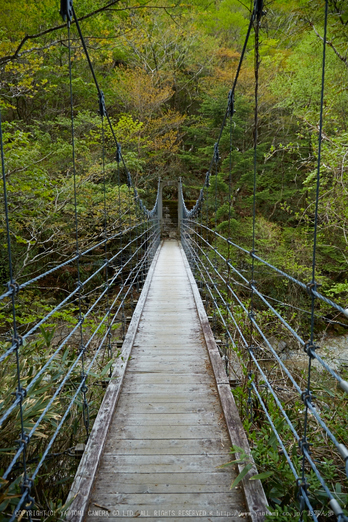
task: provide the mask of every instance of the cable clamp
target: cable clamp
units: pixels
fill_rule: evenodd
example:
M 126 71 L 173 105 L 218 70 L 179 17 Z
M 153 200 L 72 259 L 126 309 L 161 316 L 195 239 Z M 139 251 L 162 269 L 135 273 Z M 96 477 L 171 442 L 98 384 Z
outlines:
M 67 21 L 69 24 L 72 20 L 73 16 L 73 0 L 61 0 L 60 14 L 62 17 L 63 21 Z
M 80 352 L 85 353 L 86 351 L 86 347 L 82 342 L 79 348 L 79 352 L 82 353 Z M 82 378 L 82 373 L 81 376 Z
M 307 495 L 308 495 L 308 491 L 309 485 L 305 477 L 302 481 L 302 478 L 297 478 L 296 481 L 296 485 L 298 489 L 297 496 L 300 501 L 300 507 L 301 511 L 304 509 L 305 505 L 304 497 L 303 496 L 303 492 Z
M 255 288 L 253 287 L 257 285 L 257 281 L 255 280 L 250 280 L 249 283 L 248 282 L 250 288 L 252 289 Z
M 23 433 L 23 437 L 16 442 L 18 442 L 20 446 L 24 446 L 25 447 L 29 444 L 30 440 L 29 436 L 25 433 Z
M 17 349 L 21 346 L 23 346 L 23 338 L 22 336 L 17 334 L 17 336 L 12 338 L 12 344 L 17 346 L 16 347 Z
M 301 393 L 301 399 L 307 407 L 308 403 L 312 404 L 312 399 L 315 399 L 316 397 L 317 396 L 313 395 L 311 391 L 307 389 Z
M 35 501 L 33 497 L 30 494 L 33 485 L 33 481 L 28 478 L 27 477 L 21 485 L 21 492 L 22 494 L 26 493 L 26 502 L 24 508 L 25 510 L 29 511 L 33 509 L 35 505 Z
M 311 296 L 313 295 L 313 291 L 317 291 L 317 289 L 319 286 L 323 286 L 321 284 L 316 282 L 317 281 L 313 281 L 307 284 L 306 285 L 306 290 L 309 296 Z
M 304 346 L 304 351 L 311 359 L 315 359 L 314 352 L 319 347 L 315 345 L 310 341 L 308 341 Z
M 88 390 L 88 388 L 86 384 L 87 377 L 88 377 L 86 373 L 83 371 L 82 371 L 80 376 L 83 383 L 82 387 L 81 388 L 82 393 L 85 395 L 85 394 Z
M 296 480 L 296 484 L 298 488 L 304 490 L 306 494 L 307 493 L 309 485 L 305 477 L 302 481 L 302 478 L 297 478 Z
M 101 89 L 98 94 L 99 100 L 99 112 L 102 117 L 103 117 L 107 116 L 105 104 L 105 100 L 103 91 Z
M 303 451 L 305 450 L 306 451 L 310 454 L 310 446 L 314 445 L 313 444 L 308 442 L 307 438 L 305 436 L 304 438 L 300 440 L 298 444 L 299 444 L 299 448 Z
M 249 345 L 247 348 L 249 353 L 253 353 L 256 348 L 257 350 L 257 346 L 253 345 Z M 248 376 L 248 377 L 252 376 L 252 374 L 251 372 Z
M 16 399 L 18 399 L 22 400 L 26 398 L 27 394 L 27 390 L 25 388 L 21 387 L 11 394 L 16 396 Z
M 233 92 L 234 91 L 230 90 L 228 96 L 228 115 L 232 117 L 235 112 L 236 112 L 234 108 L 234 97 Z
M 121 147 L 120 143 L 117 143 L 116 156 L 116 162 L 119 163 L 120 163 L 122 155 L 121 152 Z
M 250 320 L 254 320 L 255 318 L 255 312 L 252 310 L 248 312 L 248 317 Z
M 253 250 L 249 251 L 249 255 L 252 257 L 254 257 L 254 256 L 257 251 L 256 249 L 251 249 Z
M 218 142 L 217 141 L 214 145 L 214 153 L 213 158 L 215 163 L 218 164 L 218 163 L 220 159 L 218 146 Z
M 9 292 L 13 295 L 17 295 L 20 289 L 20 287 L 18 283 L 14 280 L 12 280 L 6 284 L 6 286 Z

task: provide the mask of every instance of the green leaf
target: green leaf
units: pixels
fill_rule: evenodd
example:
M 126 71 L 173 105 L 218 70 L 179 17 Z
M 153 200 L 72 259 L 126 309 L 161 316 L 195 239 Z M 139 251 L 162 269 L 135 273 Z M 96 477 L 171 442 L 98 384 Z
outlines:
M 267 471 L 269 472 L 264 472 L 253 476 L 249 479 L 251 480 L 262 480 L 269 477 L 273 475 L 275 473 L 272 471 Z
M 237 486 L 242 479 L 244 478 L 251 468 L 252 468 L 253 464 L 250 463 L 245 466 L 245 467 L 233 482 L 231 485 L 230 489 L 232 489 Z

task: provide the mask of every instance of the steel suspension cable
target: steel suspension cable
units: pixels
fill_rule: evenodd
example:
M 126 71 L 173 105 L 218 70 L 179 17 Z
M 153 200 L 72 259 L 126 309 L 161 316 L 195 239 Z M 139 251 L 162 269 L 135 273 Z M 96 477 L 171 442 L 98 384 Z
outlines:
M 11 243 L 10 231 L 9 208 L 8 202 L 4 150 L 1 112 L 0 110 L 0 142 L 1 164 L 3 185 L 4 197 L 4 204 L 6 228 L 7 251 L 9 274 L 10 279 L 7 285 L 9 289 L 13 290 L 11 294 L 12 312 L 12 319 L 13 337 L 12 342 L 15 346 L 14 350 L 16 363 L 16 376 L 17 388 L 14 393 L 16 398 L 10 409 L 12 411 L 19 405 L 20 431 L 20 438 L 17 442 L 19 447 L 22 451 L 23 455 L 22 459 L 23 467 L 23 477 L 21 483 L 21 489 L 23 494 L 22 498 L 28 508 L 32 505 L 33 500 L 30 494 L 32 486 L 32 482 L 28 479 L 26 456 L 26 451 L 28 440 L 24 425 L 23 402 L 27 394 L 26 390 L 22 385 L 20 367 L 19 348 L 23 343 L 23 339 L 18 333 L 16 313 L 16 302 L 17 284 L 14 278 L 13 269 Z

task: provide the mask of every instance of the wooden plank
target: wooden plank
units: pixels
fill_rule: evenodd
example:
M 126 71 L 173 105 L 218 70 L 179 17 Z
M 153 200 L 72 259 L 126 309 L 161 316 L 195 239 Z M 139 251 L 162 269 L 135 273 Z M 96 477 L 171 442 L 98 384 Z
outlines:
M 223 468 L 219 469 L 218 466 L 228 463 L 228 458 L 225 452 L 223 454 L 205 455 L 194 455 L 194 458 L 190 455 L 123 455 L 103 454 L 103 470 L 108 471 L 115 469 L 122 473 L 132 473 L 135 469 L 137 473 L 153 473 L 162 472 L 168 470 L 173 474 L 177 472 L 183 473 L 187 472 L 204 473 L 208 473 L 214 471 L 230 474 L 231 470 L 227 468 Z
M 191 384 L 189 385 L 202 384 L 211 384 L 211 379 L 209 375 L 202 373 L 191 373 L 188 378 L 188 374 L 170 373 L 157 373 L 153 372 L 147 373 L 135 372 L 129 372 L 127 379 L 127 384 L 131 386 L 135 385 L 140 388 L 147 385 L 155 386 L 158 385 L 173 385 L 177 386 Z
M 221 473 L 219 469 L 208 473 L 201 473 L 197 474 L 192 472 L 171 474 L 170 472 L 160 472 L 155 474 L 145 473 L 119 473 L 118 469 L 103 473 L 103 478 L 105 475 L 105 481 L 113 482 L 117 491 L 127 491 L 129 486 L 135 485 L 145 487 L 148 485 L 153 485 L 159 488 L 157 492 L 166 492 L 170 485 L 174 486 L 187 486 L 186 491 L 190 490 L 193 485 L 206 486 L 209 490 L 216 485 L 224 486 L 228 491 L 231 484 L 231 476 L 227 473 Z
M 197 362 L 191 360 L 191 362 L 187 361 L 178 362 L 176 358 L 171 359 L 166 361 L 160 361 L 156 363 L 157 367 L 155 366 L 153 361 L 151 362 L 143 363 L 141 359 L 137 359 L 137 363 L 128 368 L 128 371 L 137 375 L 140 374 L 163 374 L 166 369 L 172 369 L 172 374 L 184 374 L 188 375 L 197 374 L 202 374 L 205 368 L 204 363 Z
M 173 390 L 165 390 L 161 393 L 155 393 L 150 389 L 146 392 L 137 391 L 138 393 L 132 388 L 127 391 L 123 387 L 121 398 L 128 398 L 134 402 L 145 403 L 166 403 L 171 402 L 193 404 L 201 404 L 212 401 L 216 404 L 216 399 L 218 396 L 217 391 L 213 389 L 207 394 L 206 388 L 202 391 L 191 392 L 189 396 L 186 391 L 182 392 Z
M 225 426 L 218 427 L 214 425 L 188 426 L 167 425 L 153 426 L 125 426 L 119 425 L 115 420 L 113 437 L 116 439 L 174 439 L 172 438 L 181 439 L 212 438 L 221 438 L 225 440 L 227 431 Z
M 102 489 L 97 487 L 93 493 L 92 502 L 95 494 L 97 494 L 99 502 L 106 507 L 111 506 L 123 506 L 132 505 L 138 507 L 146 504 L 150 509 L 161 504 L 165 496 L 165 510 L 169 509 L 177 511 L 181 508 L 190 509 L 212 509 L 217 510 L 219 505 L 221 509 L 240 508 L 239 500 L 232 492 L 216 493 L 211 493 L 207 495 L 199 493 L 188 493 L 176 494 L 168 493 L 164 494 L 154 493 L 144 493 L 146 494 L 136 493 L 132 494 L 115 492 L 113 484 L 108 483 L 109 487 L 105 484 Z
M 170 393 L 168 394 L 175 395 L 176 390 L 180 393 L 186 394 L 188 395 L 195 392 L 206 394 L 208 396 L 216 392 L 215 388 L 212 384 L 210 388 L 206 383 L 191 383 L 193 384 L 188 383 L 178 384 L 174 383 L 160 384 L 153 384 L 149 383 L 140 385 L 136 387 L 127 380 L 124 385 L 123 392 L 131 392 L 135 395 L 139 394 L 152 392 L 160 395 Z
M 195 349 L 196 350 L 202 351 L 202 343 L 198 340 L 188 342 L 187 339 L 185 343 L 178 338 L 169 340 L 165 337 L 160 341 L 154 339 L 152 343 L 147 345 L 148 346 L 161 348 L 165 347 L 167 351 L 179 347 L 188 353 L 195 353 Z M 135 341 L 134 347 L 139 348 L 144 348 L 144 342 L 139 342 L 137 337 Z M 202 353 L 206 353 L 204 349 Z
M 163 345 L 151 344 L 145 345 L 144 343 L 140 346 L 136 346 L 137 350 L 139 350 L 139 355 L 148 354 L 150 357 L 153 353 L 154 356 L 160 356 L 173 355 L 179 357 L 187 355 L 190 356 L 194 356 L 198 359 L 206 355 L 206 350 L 200 345 L 192 346 L 188 346 L 181 342 L 176 344 L 169 342 Z
M 215 399 L 198 403 L 193 402 L 176 402 L 174 395 L 171 402 L 144 402 L 136 401 L 122 394 L 118 404 L 119 411 L 125 410 L 129 413 L 155 413 L 159 414 L 164 413 L 174 413 L 176 414 L 210 412 L 214 411 L 219 414 L 220 412 L 220 406 Z
M 116 424 L 121 424 L 129 426 L 145 426 L 168 425 L 174 424 L 178 426 L 206 425 L 210 425 L 216 421 L 216 412 L 212 411 L 199 413 L 163 413 L 159 414 L 155 413 L 130 413 L 120 408 L 118 412 L 117 419 L 115 419 Z
M 155 482 L 157 474 L 145 474 L 147 478 L 146 483 L 142 484 L 124 484 L 123 478 L 132 474 L 120 474 L 110 473 L 104 475 L 111 485 L 116 479 L 118 484 L 117 489 L 119 493 L 138 493 L 148 494 L 146 493 L 163 494 L 170 493 L 178 495 L 182 493 L 186 493 L 188 490 L 192 493 L 225 493 L 228 489 L 231 482 L 228 477 L 228 483 L 224 484 L 218 484 L 214 483 L 209 485 L 201 484 L 197 484 L 196 482 L 188 483 L 187 480 L 186 474 L 183 474 L 183 484 L 174 484 L 172 478 L 165 484 L 159 484 Z M 153 483 L 149 483 L 150 479 Z
M 160 251 L 159 247 L 150 267 L 143 289 L 133 314 L 122 348 L 122 356 L 117 361 L 110 381 L 96 419 L 94 423 L 87 445 L 79 466 L 67 500 L 67 504 L 73 499 L 70 507 L 69 514 L 65 519 L 70 522 L 81 522 L 84 518 L 85 513 L 87 509 L 92 487 L 97 471 L 113 413 L 119 396 L 127 364 L 134 342 L 134 340 L 148 292 Z
M 105 445 L 104 453 L 105 457 L 109 454 L 120 455 L 181 455 L 206 455 L 221 454 L 221 452 L 226 446 L 227 438 L 224 445 L 220 439 L 169 439 L 165 440 L 161 439 L 142 440 L 132 439 L 120 439 L 116 440 L 112 439 L 107 441 Z
M 183 258 L 175 242 L 169 242 L 161 252 L 157 267 L 161 273 L 160 279 L 154 273 L 133 344 L 132 357 L 128 364 L 120 398 L 110 424 L 97 478 L 95 482 L 85 521 L 103 521 L 106 515 L 110 520 L 132 520 L 145 517 L 156 521 L 203 520 L 240 520 L 241 511 L 245 511 L 244 497 L 240 489 L 230 491 L 230 485 L 237 472 L 233 465 L 219 470 L 218 466 L 230 460 L 230 442 L 205 342 L 187 274 L 183 269 Z M 112 513 L 118 506 L 121 510 L 117 515 Z M 173 283 L 177 276 L 179 280 L 177 285 Z M 108 509 L 102 514 L 103 506 Z

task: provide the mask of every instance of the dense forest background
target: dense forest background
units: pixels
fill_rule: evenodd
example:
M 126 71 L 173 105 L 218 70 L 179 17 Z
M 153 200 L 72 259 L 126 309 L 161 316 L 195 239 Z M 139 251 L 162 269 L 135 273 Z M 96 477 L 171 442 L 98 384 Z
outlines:
M 182 176 L 186 200 L 195 201 L 204 182 L 227 103 L 254 4 L 248 0 L 195 0 L 189 3 L 161 1 L 75 0 L 74 5 L 115 132 L 134 182 L 150 209 L 155 201 L 158 178 L 176 180 Z M 74 210 L 67 30 L 60 17 L 58 0 L 28 1 L 0 0 L 0 99 L 14 269 L 18 283 L 75 254 Z M 324 0 L 265 0 L 260 33 L 259 111 L 256 222 L 257 254 L 305 282 L 310 282 L 311 273 L 320 100 L 324 10 Z M 329 0 L 328 34 L 317 255 L 317 279 L 323 286 L 323 293 L 348 306 L 348 209 L 347 205 L 348 157 L 348 5 L 346 0 Z M 97 93 L 74 22 L 71 26 L 77 186 L 77 214 L 81 249 L 103 236 L 105 190 L 109 227 L 116 229 L 120 212 L 116 152 L 109 128 L 105 128 L 105 158 L 103 162 L 102 127 Z M 233 147 L 231 184 L 229 156 L 230 131 L 227 125 L 221 137 L 219 173 L 206 194 L 204 219 L 247 249 L 251 249 L 255 66 L 254 37 L 252 33 L 236 90 L 232 132 Z M 67 270 L 17 296 L 19 331 L 24 332 L 73 286 L 75 273 Z M 306 296 L 289 283 L 258 270 L 259 289 L 294 306 L 305 307 Z M 5 218 L 2 213 L 0 225 L 0 276 L 3 283 L 9 281 Z M 1 341 L 4 347 L 11 327 L 11 309 L 5 306 L 0 312 L 4 325 Z M 124 175 L 120 198 L 124 210 L 130 207 L 131 199 Z M 56 315 L 55 321 L 75 321 L 73 306 Z M 287 312 L 295 330 L 302 329 L 302 316 L 291 309 Z M 66 470 L 55 481 L 68 491 L 74 471 L 68 478 Z M 37 343 L 27 349 L 29 365 L 37 364 Z M 75 431 L 69 446 L 81 439 L 77 419 L 71 422 Z M 49 331 L 43 330 L 42 351 L 50 346 Z M 57 381 L 69 362 L 70 353 L 57 370 Z M 335 320 L 321 302 L 320 314 Z M 5 438 L 16 431 L 9 425 Z M 56 508 L 57 493 L 49 506 Z M 11 373 L 4 368 L 3 379 Z M 53 424 L 60 415 L 47 420 Z M 347 332 L 337 327 L 335 334 Z M 38 443 L 35 458 L 41 451 Z M 51 478 L 45 477 L 47 488 Z
M 174 179 L 183 176 L 186 198 L 195 199 L 205 177 L 244 40 L 253 3 L 228 0 L 213 2 L 198 0 L 192 3 L 96 1 L 83 0 L 75 4 L 94 67 L 125 158 L 134 180 L 149 202 L 153 203 L 158 177 Z M 18 277 L 40 270 L 51 253 L 69 254 L 69 221 L 71 214 L 70 107 L 69 103 L 67 30 L 60 20 L 58 2 L 44 0 L 38 4 L 1 0 L 0 93 L 13 240 Z M 258 248 L 272 261 L 304 279 L 309 279 L 314 209 L 315 175 L 318 135 L 324 9 L 322 1 L 295 0 L 289 1 L 265 1 L 261 35 L 257 216 Z M 348 288 L 346 271 L 347 255 L 347 151 L 348 8 L 344 0 L 330 0 L 324 118 L 323 157 L 319 219 L 320 229 L 318 251 L 319 280 L 332 296 L 346 297 Z M 74 23 L 72 27 L 73 81 L 80 224 L 88 241 L 98 229 L 101 217 L 101 125 L 96 91 Z M 250 247 L 253 141 L 254 53 L 252 36 L 235 95 L 235 115 L 233 124 L 232 237 Z M 219 205 L 218 220 L 223 231 L 228 209 L 228 132 L 227 128 L 222 139 L 218 190 Z M 106 162 L 109 211 L 115 199 L 116 164 L 114 146 L 107 131 Z M 6 250 L 3 250 L 0 268 L 6 281 Z

